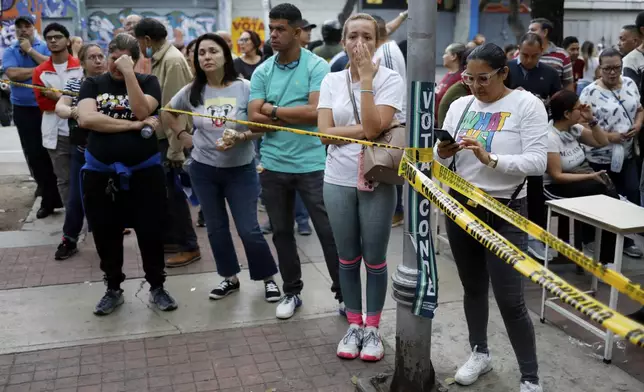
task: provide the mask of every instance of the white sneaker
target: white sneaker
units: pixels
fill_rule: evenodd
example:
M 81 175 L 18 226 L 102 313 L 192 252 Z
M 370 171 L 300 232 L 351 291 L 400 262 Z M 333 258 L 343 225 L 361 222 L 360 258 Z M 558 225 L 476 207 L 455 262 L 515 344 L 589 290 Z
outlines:
M 538 240 L 530 237 L 528 243 L 528 253 L 538 260 L 542 261 L 546 261 L 546 253 L 545 244 Z M 551 248 L 549 248 L 548 253 L 548 262 L 552 261 L 557 254 L 557 252 Z
M 520 392 L 543 392 L 543 391 L 542 387 L 538 384 L 534 384 L 529 382 L 522 382 L 520 386 Z
M 357 358 L 360 354 L 360 349 L 362 345 L 363 337 L 364 332 L 362 327 L 356 324 L 351 324 L 349 327 L 347 332 L 338 345 L 337 352 L 337 356 L 341 358 L 348 359 L 353 359 Z
M 470 357 L 466 363 L 459 368 L 455 376 L 455 380 L 458 384 L 466 386 L 473 384 L 480 376 L 492 370 L 491 360 L 491 356 L 487 354 L 476 352 L 476 346 Z
M 384 346 L 382 342 L 381 337 L 379 333 L 378 328 L 372 327 L 366 327 L 364 330 L 364 335 L 362 341 L 362 349 L 360 353 L 360 358 L 364 361 L 374 362 L 379 361 L 384 357 Z
M 286 294 L 281 300 L 276 309 L 276 317 L 279 319 L 287 319 L 291 318 L 294 314 L 296 309 L 302 305 L 302 302 L 298 295 Z

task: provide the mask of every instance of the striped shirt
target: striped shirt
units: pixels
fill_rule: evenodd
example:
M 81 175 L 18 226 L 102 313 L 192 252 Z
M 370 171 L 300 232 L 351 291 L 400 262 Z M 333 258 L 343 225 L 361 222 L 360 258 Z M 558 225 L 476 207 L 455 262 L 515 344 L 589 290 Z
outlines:
M 549 46 L 543 54 L 539 61 L 555 69 L 560 76 L 562 87 L 574 82 L 572 64 L 568 53 L 563 49 L 550 42 Z
M 71 107 L 77 106 L 78 100 L 78 94 L 80 91 L 82 83 L 85 78 L 70 78 L 66 83 L 63 89 L 64 91 L 76 93 L 75 95 L 69 94 L 65 94 L 62 96 L 66 96 L 72 99 Z M 77 144 L 77 150 L 83 153 L 85 152 L 86 138 L 86 132 L 82 130 L 80 134 L 71 135 L 71 133 L 78 133 L 81 130 L 77 129 L 75 131 L 73 130 L 70 131 L 70 136 Z M 79 137 L 85 141 L 85 143 L 79 143 Z

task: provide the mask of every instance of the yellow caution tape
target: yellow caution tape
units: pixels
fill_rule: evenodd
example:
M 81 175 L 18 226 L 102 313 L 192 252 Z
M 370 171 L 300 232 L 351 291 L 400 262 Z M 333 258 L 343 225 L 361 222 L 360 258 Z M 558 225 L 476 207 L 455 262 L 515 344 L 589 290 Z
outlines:
M 535 261 L 483 222 L 416 168 L 414 163 L 405 157 L 399 167 L 399 171 L 414 189 L 440 208 L 448 217 L 498 257 L 507 263 L 524 276 L 528 278 L 593 320 L 617 335 L 626 339 L 637 346 L 644 347 L 644 326 L 611 309 L 568 283 Z
M 633 282 L 622 274 L 607 268 L 600 263 L 593 260 L 572 246 L 568 244 L 495 199 L 480 189 L 468 182 L 457 174 L 434 160 L 432 171 L 434 176 L 437 180 L 455 190 L 521 230 L 545 243 L 600 279 L 637 302 L 644 305 L 644 291 L 640 285 Z
M 405 153 L 399 167 L 399 174 L 405 178 L 414 189 L 440 208 L 447 216 L 488 249 L 523 275 L 544 288 L 612 332 L 638 346 L 644 347 L 644 326 L 624 316 L 577 289 L 528 256 L 474 215 L 416 168 L 414 162 L 428 163 L 433 161 L 433 148 L 408 148 L 296 129 L 177 110 L 163 108 L 162 111 L 233 122 L 243 125 L 316 137 L 376 147 L 403 150 Z M 641 287 L 615 271 L 609 270 L 577 250 L 497 201 L 443 166 L 434 161 L 433 172 L 437 179 L 529 234 L 543 241 L 598 277 L 638 302 L 644 303 L 644 296 Z M 78 93 L 5 80 L 0 81 L 5 83 L 22 87 L 57 92 L 76 97 Z
M 338 136 L 326 134 L 318 132 L 305 131 L 300 129 L 271 125 L 242 120 L 231 119 L 226 117 L 206 115 L 192 112 L 174 109 L 163 108 L 162 111 L 193 116 L 208 118 L 218 120 L 231 122 L 255 128 L 262 128 L 277 131 L 284 131 L 302 135 L 306 135 L 321 138 L 376 147 L 389 149 L 404 150 L 406 154 L 410 154 L 417 162 L 431 162 L 433 159 L 433 148 L 422 148 L 400 147 L 381 143 Z
M 35 85 L 16 82 L 10 80 L 0 79 L 0 83 L 5 83 L 10 85 L 14 85 L 18 87 L 21 87 L 35 89 L 43 91 L 48 91 L 61 93 L 67 95 L 77 96 L 79 94 L 74 92 L 56 89 L 54 88 Z

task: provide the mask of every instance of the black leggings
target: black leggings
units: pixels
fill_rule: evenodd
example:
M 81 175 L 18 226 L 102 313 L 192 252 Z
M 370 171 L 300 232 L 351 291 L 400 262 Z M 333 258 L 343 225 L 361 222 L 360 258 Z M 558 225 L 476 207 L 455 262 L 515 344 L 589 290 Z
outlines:
M 613 198 L 619 199 L 619 195 L 614 191 L 610 192 L 605 185 L 595 180 L 586 180 L 577 182 L 558 184 L 553 183 L 545 186 L 545 196 L 550 199 L 556 199 L 589 196 L 603 194 Z M 608 263 L 613 262 L 616 238 L 615 234 L 603 230 L 600 259 L 604 263 Z M 581 233 L 581 239 L 577 235 L 575 241 L 575 247 L 580 248 L 582 243 L 587 244 L 594 241 L 595 234 L 595 230 L 593 226 L 577 221 L 575 221 L 575 233 Z M 624 244 L 624 248 L 633 245 L 633 241 L 625 237 Z M 560 223 L 559 227 L 563 227 Z M 596 207 L 601 209 L 601 206 Z
M 163 244 L 163 237 L 166 213 L 166 201 L 167 197 L 164 172 L 161 166 L 155 166 L 134 172 L 129 180 L 129 190 L 121 190 L 118 175 L 88 171 L 83 171 L 83 199 L 87 220 L 92 229 L 95 245 L 100 258 L 100 266 L 109 289 L 117 290 L 125 279 L 123 272 L 124 255 L 123 240 L 123 232 L 125 228 L 133 228 L 137 236 L 145 278 L 153 289 L 163 286 L 165 279 L 165 266 Z M 106 192 L 110 178 L 118 191 L 111 193 Z

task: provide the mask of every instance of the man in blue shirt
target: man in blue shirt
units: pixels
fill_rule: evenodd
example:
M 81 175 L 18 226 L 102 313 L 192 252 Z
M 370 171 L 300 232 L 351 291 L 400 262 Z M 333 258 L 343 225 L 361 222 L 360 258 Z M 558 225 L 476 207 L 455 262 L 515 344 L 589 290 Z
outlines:
M 28 164 L 41 191 L 42 197 L 41 207 L 37 212 L 37 218 L 44 218 L 51 214 L 55 208 L 62 208 L 63 204 L 59 194 L 51 160 L 47 151 L 43 146 L 41 127 L 42 116 L 32 89 L 11 85 L 11 101 L 13 105 L 13 118 L 18 131 L 22 147 Z M 32 84 L 32 77 L 34 69 L 40 64 L 48 60 L 50 53 L 45 43 L 35 38 L 34 19 L 30 16 L 20 16 L 15 20 L 16 34 L 18 41 L 4 51 L 2 62 L 6 75 L 11 81 Z
M 309 213 L 321 244 L 329 273 L 333 282 L 331 289 L 342 304 L 339 280 L 339 262 L 335 243 L 324 204 L 322 191 L 326 156 L 325 149 L 319 138 L 280 131 L 267 131 L 261 149 L 261 163 L 264 169 L 260 177 L 266 209 L 273 227 L 273 240 L 278 254 L 280 271 L 284 282 L 283 290 L 285 295 L 276 309 L 276 316 L 281 319 L 290 318 L 302 303 L 299 295 L 303 287 L 301 276 L 301 267 L 294 234 L 294 213 L 295 193 L 299 193 Z M 254 122 L 280 126 L 292 127 L 317 133 L 317 107 L 321 82 L 329 71 L 329 66 L 326 61 L 300 46 L 299 37 L 301 30 L 300 23 L 302 19 L 300 10 L 291 4 L 284 3 L 272 8 L 269 14 L 272 47 L 276 53 L 257 68 L 252 76 L 249 109 L 249 119 Z

